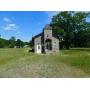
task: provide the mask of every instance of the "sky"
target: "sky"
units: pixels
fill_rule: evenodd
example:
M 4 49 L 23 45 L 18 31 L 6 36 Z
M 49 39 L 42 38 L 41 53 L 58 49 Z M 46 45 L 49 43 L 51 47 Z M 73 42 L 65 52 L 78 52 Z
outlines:
M 31 37 L 34 36 L 40 33 L 46 24 L 49 24 L 51 21 L 52 16 L 58 13 L 59 12 L 52 12 L 46 11 L 48 12 L 44 11 L 0 11 L 0 33 L 1 37 L 7 39 L 11 39 L 9 38 L 13 36 L 17 39 L 20 39 L 24 41 L 29 41 L 33 38 Z
M 52 16 L 57 14 L 59 12 L 51 11 L 52 12 L 48 11 L 0 11 L 0 34 L 2 38 L 9 39 L 13 36 L 17 39 L 21 39 L 23 41 L 29 41 L 33 38 L 31 37 L 34 36 L 40 33 L 45 26 L 45 25 L 50 23 L 51 21 Z M 87 21 L 90 21 L 90 19 L 87 19 Z

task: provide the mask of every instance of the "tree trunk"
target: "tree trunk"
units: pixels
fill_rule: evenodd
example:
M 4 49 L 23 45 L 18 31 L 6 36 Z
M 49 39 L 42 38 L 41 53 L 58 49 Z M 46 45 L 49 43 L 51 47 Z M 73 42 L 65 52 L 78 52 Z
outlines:
M 69 40 L 66 39 L 65 42 L 65 46 L 68 51 L 69 49 L 69 45 L 70 47 Z
M 69 49 L 69 43 L 67 41 L 66 48 L 68 51 Z
M 70 35 L 68 31 L 66 32 L 65 41 L 65 46 L 68 51 L 70 46 L 69 39 Z

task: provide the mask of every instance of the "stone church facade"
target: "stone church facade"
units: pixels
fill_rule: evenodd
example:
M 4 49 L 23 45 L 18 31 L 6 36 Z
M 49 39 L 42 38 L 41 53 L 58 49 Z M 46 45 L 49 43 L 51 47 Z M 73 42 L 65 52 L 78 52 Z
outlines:
M 48 25 L 47 24 L 43 30 L 43 32 L 33 37 L 32 36 L 33 45 L 33 49 L 35 53 L 46 53 L 59 52 L 59 39 L 55 36 L 54 36 L 52 31 L 52 27 L 51 27 Z

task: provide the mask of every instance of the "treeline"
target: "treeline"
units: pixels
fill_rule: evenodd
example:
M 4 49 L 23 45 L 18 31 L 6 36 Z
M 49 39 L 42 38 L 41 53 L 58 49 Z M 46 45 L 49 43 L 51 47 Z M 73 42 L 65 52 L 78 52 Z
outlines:
M 62 36 L 63 38 L 64 39 L 59 41 L 62 41 L 60 42 L 60 46 L 61 50 L 63 48 L 69 49 L 71 47 L 90 47 L 90 20 L 89 22 L 90 18 L 90 12 L 82 12 L 68 11 L 64 11 L 57 14 L 58 15 L 53 16 L 52 20 L 50 24 L 52 26 L 54 34 L 55 34 L 57 35 L 60 40 L 61 38 Z M 88 23 L 87 21 L 88 19 Z
M 89 30 L 81 31 L 80 31 L 77 33 L 75 33 L 70 36 L 69 43 L 69 48 L 90 48 L 90 28 Z M 65 40 L 62 40 L 60 43 L 60 47 L 61 49 L 66 48 L 65 44 Z M 64 38 L 64 37 L 63 36 L 63 38 Z
M 71 47 L 90 47 L 90 20 L 89 22 L 90 18 L 90 12 L 83 12 L 67 11 L 62 11 L 64 12 L 60 12 L 56 15 L 52 17 L 52 20 L 50 24 L 51 25 L 53 29 L 53 33 L 57 35 L 60 40 L 60 48 L 62 49 L 64 48 L 69 49 Z M 7 40 L 0 38 L 0 48 L 8 47 L 10 48 L 19 47 L 17 48 L 24 47 L 25 45 L 32 46 L 32 42 L 31 41 L 29 42 L 24 42 L 19 39 L 16 40 L 15 37 L 12 37 L 8 40 Z M 88 19 L 88 23 L 87 21 Z
M 18 39 L 14 38 L 16 37 L 12 37 L 8 40 L 1 38 L 0 39 L 0 48 L 17 48 L 30 47 L 31 45 L 31 41 L 29 42 L 23 42 L 22 40 Z
M 85 47 L 89 48 L 90 46 L 90 28 L 89 30 L 81 31 L 80 30 L 77 34 L 76 32 L 75 35 L 72 39 L 71 45 L 73 46 L 71 47 Z

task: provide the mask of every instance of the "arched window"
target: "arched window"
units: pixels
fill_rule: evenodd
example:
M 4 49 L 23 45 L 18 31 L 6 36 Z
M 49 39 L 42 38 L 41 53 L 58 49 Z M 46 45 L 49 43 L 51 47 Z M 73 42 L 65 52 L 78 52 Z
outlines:
M 45 41 L 46 49 L 51 50 L 52 50 L 52 41 L 49 39 L 48 39 Z

